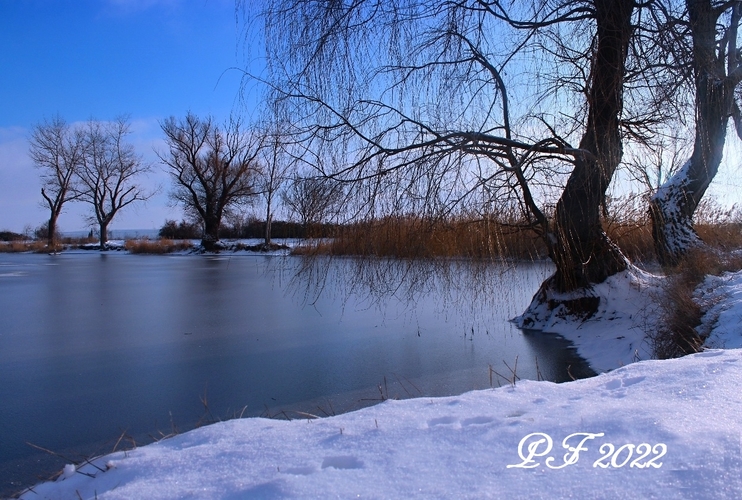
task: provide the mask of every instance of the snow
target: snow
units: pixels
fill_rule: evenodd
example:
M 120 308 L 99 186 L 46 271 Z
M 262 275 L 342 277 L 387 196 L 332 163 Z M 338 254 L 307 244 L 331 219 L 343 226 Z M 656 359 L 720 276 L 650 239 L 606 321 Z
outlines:
M 690 192 L 689 187 L 691 176 L 692 159 L 688 159 L 681 168 L 661 185 L 652 197 L 652 206 L 661 211 L 662 219 L 665 223 L 663 229 L 667 251 L 672 255 L 678 256 L 685 250 L 694 246 L 699 246 L 702 242 L 693 229 L 692 219 L 684 214 L 683 206 L 687 204 L 686 198 Z
M 592 369 L 598 373 L 608 371 L 638 361 L 652 358 L 651 347 L 646 339 L 647 333 L 655 328 L 654 319 L 658 316 L 656 300 L 647 300 L 660 296 L 662 279 L 632 266 L 626 270 L 610 277 L 605 282 L 593 286 L 586 295 L 600 298 L 600 303 L 596 313 L 586 318 L 577 318 L 567 313 L 562 303 L 552 310 L 545 301 L 536 297 L 526 313 L 513 321 L 521 328 L 528 328 L 561 335 L 574 344 L 579 355 L 588 361 Z M 575 294 L 558 294 L 551 292 L 550 300 L 568 300 L 578 298 Z
M 125 240 L 113 239 L 115 240 L 107 240 L 105 244 L 104 243 L 105 250 L 109 250 L 120 251 L 125 249 Z M 100 250 L 100 242 L 93 242 L 80 245 L 80 249 L 85 250 Z
M 738 498 L 742 488 L 741 434 L 738 419 L 742 401 L 742 350 L 713 350 L 676 360 L 639 362 L 600 376 L 563 384 L 519 380 L 515 386 L 472 392 L 455 397 L 387 401 L 377 406 L 329 418 L 286 421 L 252 418 L 218 423 L 127 452 L 117 452 L 80 467 L 73 477 L 35 486 L 23 499 L 240 498 L 544 498 Z M 527 456 L 529 444 L 546 435 L 552 440 L 553 448 L 547 453 L 543 442 L 529 462 L 518 455 L 520 441 L 531 433 L 541 433 L 524 443 L 520 450 Z M 607 457 L 605 469 L 594 464 L 611 447 L 624 447 L 617 458 Z M 623 445 L 642 445 L 654 447 L 645 459 Z M 561 444 L 571 434 L 567 444 L 574 448 L 584 439 L 576 457 Z M 590 440 L 580 433 L 604 434 Z M 655 458 L 654 465 L 639 468 Z
M 248 250 L 244 247 L 254 247 L 262 244 L 265 240 L 261 238 L 250 238 L 248 239 L 239 239 L 221 240 L 217 241 L 217 250 L 221 253 L 259 253 L 262 255 L 279 256 L 289 254 L 293 248 L 301 245 L 306 244 L 306 240 L 293 238 L 279 239 L 274 239 L 272 243 L 285 246 L 288 248 L 278 248 L 270 250 Z M 196 253 L 205 253 L 201 245 L 201 240 L 196 239 L 194 240 L 182 240 L 190 243 L 192 248 L 170 252 L 170 255 L 186 255 Z M 79 248 L 65 248 L 64 253 L 80 253 L 93 250 L 96 251 L 100 249 L 99 241 L 80 245 Z M 120 239 L 108 240 L 105 245 L 105 250 L 110 251 L 126 251 L 126 240 Z M 151 241 L 157 241 L 156 237 Z
M 726 273 L 721 276 L 708 276 L 704 282 L 698 287 L 694 298 L 703 305 L 706 312 L 698 329 L 701 334 L 711 333 L 705 343 L 709 347 L 732 348 L 742 348 L 742 272 L 736 273 Z
M 632 268 L 593 288 L 601 300 L 598 313 L 580 322 L 573 321 L 555 314 L 540 319 L 551 328 L 577 340 L 593 366 L 616 368 L 593 378 L 561 384 L 523 380 L 502 388 L 470 392 L 456 397 L 389 400 L 376 406 L 333 417 L 287 421 L 256 418 L 238 419 L 206 426 L 135 450 L 119 451 L 84 464 L 65 467 L 56 481 L 39 484 L 23 494 L 22 499 L 326 498 L 648 498 L 738 499 L 742 493 L 742 429 L 738 421 L 742 402 L 742 349 L 713 349 L 679 359 L 630 362 L 647 353 L 640 326 L 652 315 L 651 298 L 659 279 Z M 698 289 L 698 299 L 710 307 L 703 324 L 711 333 L 710 341 L 730 347 L 742 346 L 742 272 L 709 279 Z

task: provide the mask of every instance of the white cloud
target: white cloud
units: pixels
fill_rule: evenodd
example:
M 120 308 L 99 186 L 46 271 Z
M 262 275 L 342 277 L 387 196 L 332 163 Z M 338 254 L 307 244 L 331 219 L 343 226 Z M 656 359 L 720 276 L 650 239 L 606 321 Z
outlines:
M 0 228 L 20 232 L 26 224 L 39 225 L 45 217 L 44 211 L 39 204 L 41 200 L 38 173 L 34 167 L 28 155 L 28 130 L 18 127 L 0 128 Z

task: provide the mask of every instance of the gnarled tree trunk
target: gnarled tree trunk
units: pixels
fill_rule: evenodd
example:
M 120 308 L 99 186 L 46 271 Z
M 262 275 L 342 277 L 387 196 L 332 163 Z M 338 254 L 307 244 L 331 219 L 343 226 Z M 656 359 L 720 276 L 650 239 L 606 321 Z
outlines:
M 627 261 L 603 231 L 600 216 L 600 207 L 604 200 L 606 190 L 622 156 L 622 147 L 619 129 L 619 120 L 623 105 L 622 97 L 626 55 L 632 31 L 631 18 L 635 3 L 631 0 L 596 0 L 595 5 L 597 28 L 597 43 L 592 70 L 587 126 L 579 148 L 589 153 L 576 157 L 575 166 L 556 208 L 555 227 L 557 243 L 554 247 L 554 258 L 557 269 L 549 284 L 562 293 L 604 281 L 608 277 L 627 268 Z
M 626 58 L 632 30 L 631 18 L 636 3 L 631 0 L 596 0 L 594 4 L 597 24 L 597 42 L 592 65 L 592 77 L 588 98 L 588 116 L 586 129 L 579 146 L 585 153 L 575 157 L 575 165 L 557 205 L 555 216 L 554 243 L 551 247 L 552 258 L 556 266 L 556 272 L 542 284 L 528 309 L 517 321 L 520 327 L 538 327 L 539 322 L 546 319 L 556 307 L 563 306 L 571 313 L 586 316 L 594 314 L 601 300 L 588 293 L 590 285 L 602 282 L 609 277 L 627 268 L 628 262 L 616 245 L 612 243 L 603 230 L 600 218 L 600 209 L 608 186 L 622 156 L 622 146 L 619 123 L 623 105 L 622 97 Z M 567 298 L 564 292 L 576 292 Z
M 57 223 L 59 212 L 53 209 L 47 225 L 47 246 L 53 249 L 56 243 Z
M 103 220 L 99 222 L 99 229 L 100 233 L 99 240 L 99 246 L 100 250 L 105 250 L 106 245 L 108 240 L 108 230 L 109 220 Z
M 739 63 L 736 45 L 737 29 L 742 11 L 742 2 L 733 2 L 731 21 L 725 34 L 727 39 L 717 44 L 717 28 L 721 10 L 713 7 L 711 0 L 688 0 L 687 4 L 693 40 L 693 58 L 696 95 L 696 129 L 693 153 L 681 169 L 659 188 L 650 201 L 650 214 L 655 248 L 659 262 L 664 266 L 676 266 L 689 249 L 702 243 L 693 227 L 693 217 L 696 209 L 719 168 L 722 159 L 729 117 L 736 113 L 735 122 L 739 113 L 734 100 L 734 90 L 739 81 Z
M 201 243 L 205 251 L 211 251 L 215 250 L 219 239 L 218 235 L 221 223 L 221 217 L 210 213 L 203 217 L 204 227 L 204 231 Z

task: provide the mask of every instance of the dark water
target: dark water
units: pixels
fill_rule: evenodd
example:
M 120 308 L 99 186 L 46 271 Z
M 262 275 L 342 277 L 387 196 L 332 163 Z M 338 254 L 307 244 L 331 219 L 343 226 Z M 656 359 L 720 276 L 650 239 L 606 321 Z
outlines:
M 456 262 L 443 268 L 423 263 L 361 263 L 351 259 L 319 262 L 296 278 L 303 260 L 293 257 L 237 256 L 142 256 L 98 252 L 81 254 L 0 256 L 0 493 L 4 497 L 86 456 L 110 452 L 123 434 L 119 447 L 147 443 L 164 434 L 236 415 L 294 418 L 299 410 L 321 416 L 355 409 L 387 398 L 450 395 L 507 383 L 514 369 L 520 378 L 564 381 L 573 376 L 585 376 L 591 373 L 561 338 L 518 331 L 507 320 L 523 310 L 550 269 L 544 264 L 492 265 L 486 268 Z M 64 456 L 60 458 L 31 447 L 28 442 Z

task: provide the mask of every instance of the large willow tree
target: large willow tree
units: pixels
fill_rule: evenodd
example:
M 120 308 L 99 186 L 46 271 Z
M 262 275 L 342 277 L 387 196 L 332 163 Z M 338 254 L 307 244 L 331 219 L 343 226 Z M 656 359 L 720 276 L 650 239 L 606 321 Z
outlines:
M 738 103 L 742 73 L 742 59 L 738 39 L 739 24 L 742 17 L 742 1 L 686 0 L 687 9 L 682 19 L 690 33 L 685 36 L 692 41 L 685 57 L 692 72 L 689 79 L 695 92 L 695 136 L 692 154 L 679 171 L 660 187 L 651 199 L 650 208 L 656 251 L 661 264 L 671 266 L 678 264 L 690 249 L 702 243 L 693 227 L 693 216 L 702 198 L 719 170 L 722 160 L 729 122 L 732 117 L 738 136 L 742 139 L 742 114 Z
M 547 302 L 550 294 L 583 289 L 627 268 L 628 262 L 603 231 L 600 217 L 606 191 L 622 157 L 622 118 L 626 66 L 637 4 L 632 0 L 536 1 L 531 4 L 493 1 L 371 0 L 289 0 L 272 3 L 255 18 L 264 22 L 269 65 L 267 81 L 294 118 L 293 133 L 303 141 L 305 162 L 321 166 L 320 174 L 349 184 L 355 193 L 358 213 L 373 217 L 387 213 L 413 213 L 433 217 L 480 203 L 484 192 L 491 200 L 511 199 L 520 207 L 528 225 L 544 239 L 557 271 L 542 287 L 540 301 Z M 558 199 L 554 215 L 544 209 L 544 199 Z

